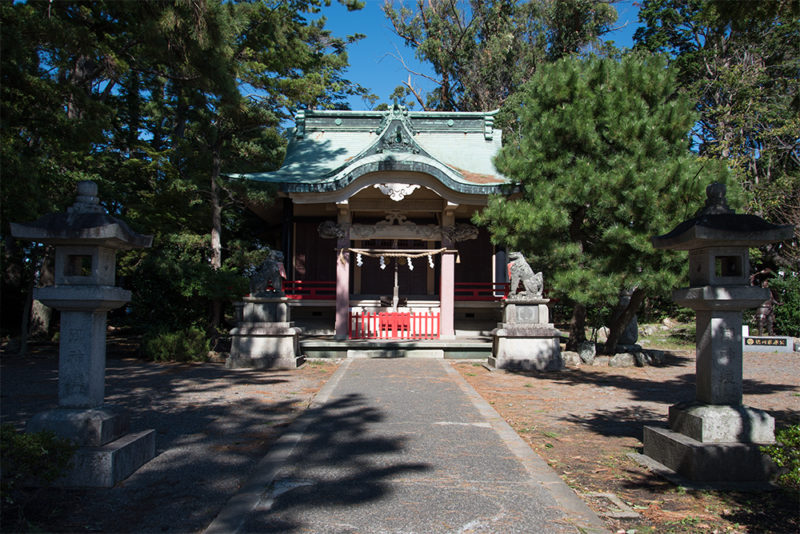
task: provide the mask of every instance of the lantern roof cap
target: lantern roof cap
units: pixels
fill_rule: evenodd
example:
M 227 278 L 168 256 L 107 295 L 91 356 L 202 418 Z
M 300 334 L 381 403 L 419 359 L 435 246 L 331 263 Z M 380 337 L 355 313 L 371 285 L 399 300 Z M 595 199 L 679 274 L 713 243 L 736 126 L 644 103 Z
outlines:
M 692 218 L 681 223 L 668 233 L 651 239 L 654 248 L 661 249 L 689 250 L 717 246 L 731 246 L 754 247 L 790 239 L 793 234 L 793 227 L 789 225 L 775 225 L 755 215 L 736 214 L 734 210 L 728 207 L 726 199 L 726 185 L 712 182 L 706 189 L 707 199 L 703 208 Z
M 91 245 L 119 249 L 144 248 L 151 247 L 153 236 L 136 233 L 123 221 L 109 215 L 99 203 L 96 183 L 89 181 L 80 181 L 77 188 L 78 192 L 75 203 L 64 212 L 47 214 L 32 222 L 26 223 L 11 223 L 11 233 L 16 238 L 56 245 Z

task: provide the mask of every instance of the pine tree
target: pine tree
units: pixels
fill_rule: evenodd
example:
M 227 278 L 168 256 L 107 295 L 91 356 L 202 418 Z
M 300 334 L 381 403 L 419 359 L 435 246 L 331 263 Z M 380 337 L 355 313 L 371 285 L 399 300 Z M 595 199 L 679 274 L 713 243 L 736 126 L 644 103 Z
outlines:
M 549 286 L 575 303 L 570 347 L 584 339 L 583 310 L 616 303 L 620 292 L 633 290 L 630 306 L 616 324 L 612 324 L 606 351 L 613 352 L 617 338 L 647 294 L 661 294 L 677 285 L 685 269 L 685 258 L 652 248 L 649 237 L 667 232 L 676 222 L 689 218 L 702 204 L 702 192 L 709 181 L 726 179 L 719 165 L 698 159 L 689 149 L 689 132 L 696 118 L 686 97 L 678 94 L 674 71 L 666 68 L 665 60 L 627 55 L 620 60 L 567 58 L 542 67 L 507 105 L 516 117 L 514 137 L 508 138 L 495 163 L 500 171 L 519 183 L 519 192 L 508 197 L 494 196 L 476 221 L 488 226 L 495 242 L 526 253 L 534 267 L 543 270 Z

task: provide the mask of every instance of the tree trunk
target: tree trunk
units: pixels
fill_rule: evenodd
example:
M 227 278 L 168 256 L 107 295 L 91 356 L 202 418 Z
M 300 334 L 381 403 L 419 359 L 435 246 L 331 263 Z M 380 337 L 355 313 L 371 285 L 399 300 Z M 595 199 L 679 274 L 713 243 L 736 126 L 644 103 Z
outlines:
M 221 222 L 222 206 L 221 206 L 218 183 L 221 170 L 221 143 L 217 142 L 212 148 L 212 168 L 210 188 L 212 216 L 211 241 L 212 254 L 211 265 L 214 270 L 220 269 L 222 265 Z M 212 300 L 211 319 L 211 329 L 212 345 L 215 345 L 218 335 L 218 328 L 222 320 L 222 302 L 218 297 Z
M 617 344 L 620 336 L 630 321 L 631 321 L 645 297 L 645 292 L 639 288 L 635 288 L 631 296 L 630 302 L 623 312 L 609 326 L 609 334 L 603 350 L 604 354 L 615 354 Z
M 566 346 L 566 350 L 577 351 L 580 343 L 586 341 L 585 332 L 586 306 L 576 303 L 573 308 L 573 313 L 570 322 L 569 337 Z
M 31 259 L 34 271 L 27 289 L 27 296 L 21 320 L 19 355 L 26 355 L 30 336 L 42 333 L 49 333 L 52 310 L 33 299 L 33 288 L 54 284 L 54 274 L 49 249 L 43 249 L 36 247 L 32 250 Z

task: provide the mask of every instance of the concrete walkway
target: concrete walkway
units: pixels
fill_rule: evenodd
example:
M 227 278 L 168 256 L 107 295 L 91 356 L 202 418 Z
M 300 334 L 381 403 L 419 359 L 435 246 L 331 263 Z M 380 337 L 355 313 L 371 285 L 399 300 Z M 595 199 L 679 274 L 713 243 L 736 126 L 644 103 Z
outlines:
M 605 532 L 603 523 L 557 476 L 445 360 L 365 359 L 345 361 L 318 395 L 313 406 L 288 429 L 254 471 L 252 477 L 227 504 L 205 532 L 211 534 L 243 532 L 388 533 L 486 532 L 513 533 Z

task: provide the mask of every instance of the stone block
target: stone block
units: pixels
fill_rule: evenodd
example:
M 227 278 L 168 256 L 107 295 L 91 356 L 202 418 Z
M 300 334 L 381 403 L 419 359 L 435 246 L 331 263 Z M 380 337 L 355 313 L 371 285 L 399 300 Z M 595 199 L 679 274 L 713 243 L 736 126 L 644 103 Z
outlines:
M 244 301 L 235 305 L 237 309 L 237 320 L 239 324 L 254 323 L 278 323 L 290 321 L 290 311 L 287 298 L 246 298 Z
M 230 356 L 226 361 L 226 368 L 271 368 L 286 369 L 297 368 L 305 360 L 301 357 L 298 336 L 299 329 L 289 328 L 280 333 L 276 330 L 267 329 L 271 332 L 261 332 L 257 330 L 243 331 L 239 329 L 232 330 L 232 344 Z
M 96 409 L 80 409 L 59 408 L 38 413 L 27 423 L 26 432 L 36 432 L 47 430 L 54 432 L 58 436 L 62 437 L 84 446 L 102 446 L 121 437 L 128 432 L 129 424 L 129 419 L 126 414 L 117 413 L 108 408 Z
M 741 405 L 737 406 L 709 405 L 697 403 L 681 403 L 669 407 L 669 423 L 670 429 L 703 443 L 725 443 L 732 442 L 765 444 L 774 443 L 774 418 L 764 411 Z
M 73 458 L 73 467 L 66 475 L 57 481 L 57 485 L 69 487 L 100 487 L 109 488 L 128 477 L 140 467 L 155 456 L 155 430 L 147 430 L 141 432 L 128 434 L 108 444 L 98 447 L 80 447 Z
M 584 363 L 591 365 L 596 355 L 596 344 L 591 341 L 585 341 L 580 343 L 578 347 L 578 351 L 580 358 L 580 360 Z
M 577 352 L 569 351 L 562 351 L 562 359 L 566 367 L 570 367 L 575 368 L 580 367 L 582 360 L 580 356 Z
M 561 355 L 558 337 L 542 338 L 523 338 L 496 336 L 493 345 L 493 356 L 490 360 L 490 364 L 495 367 L 501 369 L 520 371 L 554 371 L 563 369 L 564 363 Z
M 545 325 L 549 324 L 549 310 L 547 306 L 549 299 L 521 299 L 517 300 L 508 300 L 504 302 L 503 317 L 504 324 L 534 324 Z
M 347 358 L 398 358 L 402 357 L 407 358 L 432 359 L 444 359 L 444 349 L 407 349 L 395 347 L 388 347 L 380 349 L 351 349 L 347 350 Z
M 666 358 L 666 352 L 659 350 L 642 350 L 644 351 L 635 352 L 634 354 L 636 361 L 636 365 L 640 367 L 649 366 L 657 366 L 663 364 Z
M 612 356 L 609 360 L 608 365 L 612 367 L 632 367 L 636 365 L 636 358 L 634 354 L 630 353 L 619 353 Z
M 643 451 L 645 455 L 689 480 L 700 482 L 747 482 L 768 481 L 776 472 L 776 468 L 769 458 L 760 451 L 759 445 L 744 443 L 702 443 L 687 436 L 667 429 L 645 426 L 643 437 Z
M 592 362 L 593 367 L 594 366 L 608 366 L 611 359 L 611 357 L 606 355 L 599 355 L 594 358 Z

